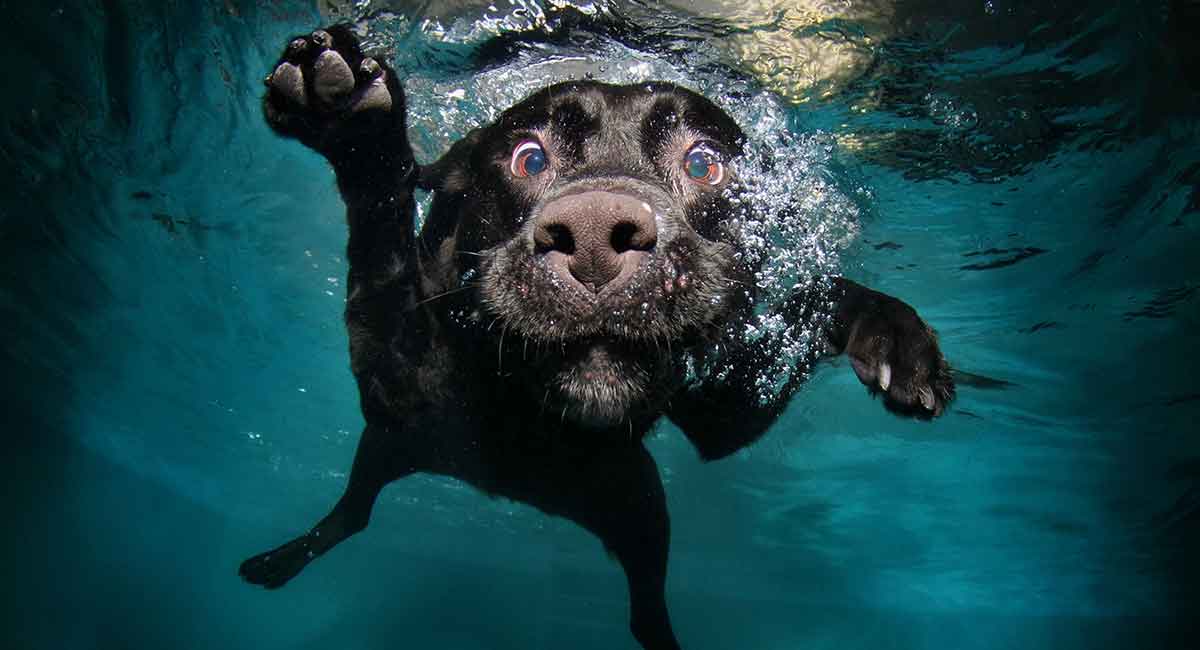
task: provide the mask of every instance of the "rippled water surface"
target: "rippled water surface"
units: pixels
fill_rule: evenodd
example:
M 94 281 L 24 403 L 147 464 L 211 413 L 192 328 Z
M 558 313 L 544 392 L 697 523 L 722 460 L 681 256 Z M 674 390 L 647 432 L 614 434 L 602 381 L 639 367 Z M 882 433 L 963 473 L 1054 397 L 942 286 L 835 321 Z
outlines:
M 768 263 L 758 282 L 776 298 L 811 274 L 840 273 L 911 302 L 938 331 L 961 385 L 955 407 L 933 424 L 895 420 L 865 394 L 846 362 L 823 364 L 765 440 L 729 460 L 703 465 L 678 431 L 664 424 L 648 444 L 662 469 L 674 520 L 668 599 L 686 649 L 1191 647 L 1188 622 L 1200 609 L 1200 448 L 1196 370 L 1200 340 L 1199 6 L 1190 0 L 1114 3 L 929 2 L 924 0 L 565 3 L 271 2 L 156 3 L 107 1 L 6 6 L 5 95 L 0 102 L 0 301 L 8 466 L 4 648 L 629 648 L 623 577 L 592 537 L 565 522 L 441 478 L 411 478 L 385 489 L 368 531 L 339 547 L 278 593 L 249 588 L 235 576 L 240 560 L 301 532 L 340 496 L 361 423 L 342 330 L 344 213 L 325 162 L 268 131 L 258 114 L 262 79 L 289 35 L 347 19 L 406 76 L 412 140 L 423 162 L 534 89 L 558 79 L 670 80 L 700 91 L 730 111 L 752 137 L 744 170 L 766 212 L 752 233 Z

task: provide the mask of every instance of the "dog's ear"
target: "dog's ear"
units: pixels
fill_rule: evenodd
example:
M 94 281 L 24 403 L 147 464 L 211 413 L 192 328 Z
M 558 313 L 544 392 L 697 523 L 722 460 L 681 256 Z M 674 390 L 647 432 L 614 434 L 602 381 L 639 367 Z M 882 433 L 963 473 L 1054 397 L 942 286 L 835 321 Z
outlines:
M 416 183 L 421 189 L 454 194 L 463 192 L 474 184 L 474 173 L 471 168 L 471 156 L 483 138 L 484 128 L 476 128 L 452 145 L 448 151 L 432 164 L 421 167 Z

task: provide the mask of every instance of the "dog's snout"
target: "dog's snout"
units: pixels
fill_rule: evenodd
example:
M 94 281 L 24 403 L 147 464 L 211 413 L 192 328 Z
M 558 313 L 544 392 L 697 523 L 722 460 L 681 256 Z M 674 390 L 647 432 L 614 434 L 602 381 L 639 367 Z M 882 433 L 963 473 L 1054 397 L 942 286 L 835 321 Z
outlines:
M 544 255 L 559 274 L 567 273 L 590 291 L 597 292 L 616 281 L 623 285 L 657 244 L 657 231 L 654 212 L 648 203 L 635 196 L 609 191 L 588 191 L 558 198 L 548 203 L 538 216 L 533 235 L 535 254 Z

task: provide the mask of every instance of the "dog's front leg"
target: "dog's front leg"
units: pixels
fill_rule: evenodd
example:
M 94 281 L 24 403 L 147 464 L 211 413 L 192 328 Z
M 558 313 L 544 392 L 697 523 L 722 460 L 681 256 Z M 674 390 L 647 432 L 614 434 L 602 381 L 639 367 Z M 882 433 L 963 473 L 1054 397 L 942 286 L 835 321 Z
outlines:
M 415 459 L 404 451 L 405 444 L 404 433 L 394 428 L 368 425 L 361 436 L 345 492 L 327 516 L 311 528 L 308 532 L 277 548 L 255 556 L 242 563 L 238 573 L 247 581 L 271 589 L 280 587 L 303 570 L 311 561 L 323 554 L 345 539 L 365 528 L 377 496 L 386 484 L 416 471 Z
M 405 95 L 397 73 L 383 61 L 365 55 L 350 26 L 336 25 L 291 39 L 266 81 L 267 91 L 263 99 L 264 118 L 270 127 L 282 136 L 293 138 L 326 157 L 335 171 L 339 190 L 347 206 L 350 291 L 374 290 L 378 285 L 408 279 L 395 277 L 405 268 L 413 242 L 415 205 L 411 196 L 418 174 L 407 135 Z
M 633 635 L 646 650 L 678 650 L 680 646 L 672 630 L 665 598 L 665 585 L 670 541 L 669 518 L 663 486 L 653 458 L 640 443 L 618 450 L 597 451 L 566 465 L 555 485 L 545 484 L 551 505 L 548 510 L 569 518 L 599 537 L 605 547 L 618 561 L 626 574 L 630 599 L 630 624 Z

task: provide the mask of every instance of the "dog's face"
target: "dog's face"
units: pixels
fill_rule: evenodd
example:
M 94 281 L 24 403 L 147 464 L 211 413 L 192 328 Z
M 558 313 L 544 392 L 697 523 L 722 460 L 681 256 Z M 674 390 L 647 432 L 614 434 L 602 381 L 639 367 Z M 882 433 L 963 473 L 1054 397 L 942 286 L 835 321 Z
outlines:
M 696 93 L 667 84 L 609 85 L 596 82 L 575 82 L 551 86 L 504 112 L 494 124 L 472 132 L 428 171 L 437 192 L 423 237 L 433 256 L 431 291 L 449 291 L 474 282 L 456 301 L 473 327 L 512 359 L 503 367 L 549 410 L 588 427 L 616 427 L 628 418 L 657 413 L 682 378 L 681 358 L 688 348 L 713 337 L 735 311 L 745 305 L 748 273 L 738 255 L 735 159 L 742 153 L 743 133 L 726 113 Z

